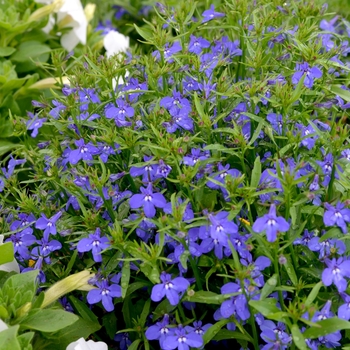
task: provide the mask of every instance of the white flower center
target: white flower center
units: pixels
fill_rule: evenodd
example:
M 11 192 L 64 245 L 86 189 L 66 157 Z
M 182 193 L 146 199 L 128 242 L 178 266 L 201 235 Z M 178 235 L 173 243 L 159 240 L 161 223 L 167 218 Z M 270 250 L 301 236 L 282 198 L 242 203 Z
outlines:
M 277 223 L 276 222 L 274 219 L 269 219 L 267 223 L 268 225 L 273 226 Z

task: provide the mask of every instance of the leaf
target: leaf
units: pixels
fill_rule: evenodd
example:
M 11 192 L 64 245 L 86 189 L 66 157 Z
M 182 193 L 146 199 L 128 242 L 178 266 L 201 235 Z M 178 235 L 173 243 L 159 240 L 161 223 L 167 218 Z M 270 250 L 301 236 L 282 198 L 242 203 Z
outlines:
M 137 32 L 141 37 L 147 41 L 146 44 L 152 44 L 153 42 L 153 36 L 152 32 L 146 29 L 138 27 L 135 23 L 134 26 Z
M 30 41 L 22 42 L 18 47 L 17 52 L 16 52 L 11 56 L 11 60 L 17 62 L 24 62 L 38 57 L 51 51 L 51 49 L 48 45 L 44 45 L 38 41 L 32 40 Z
M 318 295 L 320 289 L 323 285 L 322 281 L 321 281 L 316 284 L 315 285 L 312 289 L 307 298 L 305 302 L 305 306 L 311 306 L 311 305 Z
M 73 296 L 69 296 L 68 298 L 70 303 L 71 303 L 73 308 L 84 320 L 96 323 L 98 323 L 98 319 L 96 316 L 85 303 Z
M 263 316 L 267 317 L 271 314 L 277 313 L 281 311 L 281 310 L 276 307 L 277 300 L 273 298 L 268 298 L 268 299 L 256 301 L 257 300 L 251 300 L 249 301 L 249 305 L 251 306 L 259 312 L 263 314 Z
M 275 274 L 269 278 L 266 282 L 264 286 L 261 291 L 260 298 L 260 300 L 263 300 L 267 298 L 275 289 L 278 283 L 277 274 Z
M 204 345 L 208 343 L 210 341 L 216 336 L 223 326 L 224 326 L 231 321 L 227 319 L 224 319 L 219 321 L 214 324 L 209 328 L 207 330 L 204 334 L 203 337 Z
M 16 50 L 15 48 L 11 47 L 0 47 L 0 57 L 4 57 L 9 56 L 15 52 Z
M 188 296 L 190 295 L 186 294 L 183 300 L 186 301 L 198 303 L 213 304 L 220 305 L 226 298 L 227 300 L 227 296 L 208 291 L 202 291 L 204 290 L 200 291 L 194 292 L 194 295 Z
M 251 183 L 251 187 L 255 189 L 257 188 L 260 180 L 261 174 L 261 161 L 259 156 L 255 159 L 254 164 L 254 166 L 252 172 Z
M 14 259 L 14 250 L 13 243 L 11 242 L 7 242 L 0 245 L 0 265 L 8 263 L 13 261 Z
M 337 317 L 327 319 L 316 322 L 316 325 L 320 326 L 320 328 L 312 327 L 306 330 L 303 335 L 305 339 L 314 339 L 320 337 L 322 337 L 328 334 L 345 329 L 350 329 L 350 322 L 342 319 L 340 319 Z
M 337 95 L 343 99 L 347 102 L 350 102 L 350 92 L 339 87 L 340 86 L 333 85 L 330 90 L 336 95 Z
M 15 144 L 10 142 L 6 140 L 0 140 L 0 155 L 2 155 L 6 153 L 15 148 L 21 147 L 20 146 L 19 144 Z M 3 124 L 4 122 L 5 121 L 0 122 Z
M 75 315 L 66 311 L 60 310 L 44 309 L 40 309 L 30 313 L 21 323 L 21 327 L 29 329 L 37 330 L 43 332 L 54 332 L 58 331 L 75 323 L 79 318 Z
M 35 334 L 35 332 L 27 332 L 22 334 L 16 337 L 19 342 L 21 349 L 31 348 L 31 342 Z
M 111 312 L 103 316 L 102 321 L 103 326 L 107 334 L 110 338 L 111 339 L 113 339 L 115 335 L 117 327 L 117 319 L 115 313 Z
M 284 268 L 285 268 L 288 275 L 290 279 L 294 286 L 296 286 L 298 285 L 298 281 L 296 273 L 294 269 L 293 263 L 290 256 L 285 255 L 286 261 L 284 265 L 283 263 Z
M 20 325 L 16 325 L 4 330 L 0 332 L 0 349 L 3 350 L 21 350 L 21 348 L 20 344 L 17 339 L 17 333 Z
M 140 345 L 141 339 L 136 339 L 129 347 L 128 345 L 128 350 L 137 350 L 138 348 L 139 343 Z
M 16 274 L 7 279 L 7 280 L 4 285 L 4 288 L 8 285 L 15 289 L 18 289 L 24 293 L 28 291 L 32 292 L 32 295 L 34 295 L 36 291 L 36 279 L 39 272 L 38 270 L 35 270 L 31 271 L 19 274 Z
M 130 277 L 130 263 L 129 261 L 125 261 L 123 262 L 122 273 L 121 282 L 122 294 L 122 298 L 125 298 L 127 290 L 129 285 Z
M 248 335 L 237 331 L 231 331 L 227 329 L 221 329 L 212 339 L 212 340 L 219 341 L 229 339 L 244 340 L 253 343 L 253 339 Z
M 101 327 L 100 325 L 83 319 L 79 317 L 78 320 L 74 324 L 74 326 L 69 326 L 55 333 L 50 335 L 49 339 L 45 337 L 38 338 L 36 343 L 34 339 L 33 349 L 50 350 L 66 350 L 67 346 L 81 337 L 85 339 L 91 334 L 98 331 Z
M 293 324 L 291 328 L 292 337 L 295 344 L 300 350 L 306 350 L 308 349 L 305 342 L 305 339 L 299 328 L 296 324 Z

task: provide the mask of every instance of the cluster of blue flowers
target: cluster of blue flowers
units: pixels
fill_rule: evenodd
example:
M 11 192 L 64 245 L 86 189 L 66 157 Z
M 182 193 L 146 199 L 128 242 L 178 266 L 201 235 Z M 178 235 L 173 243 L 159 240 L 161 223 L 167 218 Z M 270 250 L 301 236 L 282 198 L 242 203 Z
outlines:
M 298 281 L 283 266 L 292 261 L 299 277 L 310 286 L 322 281 L 328 292 L 325 306 L 305 309 L 300 315 L 308 324 L 333 317 L 336 308 L 339 319 L 350 320 L 350 297 L 347 292 L 350 263 L 343 237 L 349 233 L 350 213 L 348 195 L 350 148 L 347 138 L 348 128 L 340 119 L 350 106 L 349 90 L 340 79 L 349 69 L 347 42 L 337 40 L 345 25 L 337 18 L 320 22 L 321 33 L 311 38 L 309 44 L 317 48 L 314 59 L 306 52 L 292 53 L 292 46 L 299 51 L 303 27 L 268 26 L 263 33 L 258 23 L 248 23 L 243 26 L 249 45 L 238 39 L 234 32 L 221 31 L 213 40 L 207 23 L 213 20 L 224 21 L 227 14 L 215 11 L 213 4 L 194 22 L 199 33 L 191 31 L 186 42 L 183 36 L 158 46 L 144 65 L 141 58 L 129 56 L 121 65 L 132 73 L 111 92 L 111 87 L 64 86 L 61 97 L 52 101 L 53 107 L 34 102 L 39 111 L 26 124 L 32 138 L 38 139 L 36 153 L 23 151 L 23 158 L 10 157 L 3 169 L 0 184 L 4 203 L 13 197 L 17 205 L 2 212 L 22 270 L 40 269 L 42 284 L 53 267 L 77 250 L 80 261 L 96 270 L 96 278 L 90 282 L 97 287 L 86 294 L 86 301 L 94 311 L 100 301 L 105 311 L 112 312 L 127 294 L 142 290 L 140 302 L 151 299 L 153 315 L 149 312 L 144 329 L 145 339 L 159 342 L 160 349 L 184 349 L 205 347 L 204 335 L 215 321 L 230 331 L 243 332 L 245 341 L 262 344 L 261 349 L 288 349 L 294 340 L 287 321 L 274 323 L 268 315 L 250 305 L 250 301 L 271 301 L 279 311 L 287 312 L 286 299 L 294 305 L 295 289 L 302 294 Z M 323 346 L 334 348 L 340 346 L 341 333 L 339 331 L 305 340 L 312 350 Z M 29 173 L 28 196 L 12 189 L 21 173 Z M 179 29 L 176 19 L 165 15 L 168 10 L 160 6 L 159 13 L 169 31 Z M 259 34 L 267 41 L 261 66 L 249 61 L 249 56 L 258 62 Z M 267 279 L 274 273 L 278 275 L 279 287 L 266 294 Z M 131 342 L 124 331 L 115 336 L 125 349 Z M 42 125 L 51 127 L 52 135 L 41 134 Z M 306 268 L 313 269 L 312 277 L 300 275 Z M 331 299 L 336 294 L 341 298 L 332 309 Z M 285 8 L 277 7 L 275 11 L 286 17 Z M 35 191 L 30 185 L 42 181 Z M 336 89 L 323 90 L 326 83 Z M 203 304 L 214 304 L 203 311 Z M 271 71 L 263 74 L 265 64 Z M 254 333 L 241 331 L 245 326 Z M 135 290 L 126 289 L 133 282 Z M 218 299 L 209 299 L 213 293 Z

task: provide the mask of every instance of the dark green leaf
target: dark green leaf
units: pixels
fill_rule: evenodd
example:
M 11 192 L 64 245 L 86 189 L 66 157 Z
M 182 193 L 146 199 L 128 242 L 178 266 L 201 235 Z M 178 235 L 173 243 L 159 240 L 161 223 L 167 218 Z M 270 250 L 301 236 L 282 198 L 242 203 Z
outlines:
M 221 329 L 212 339 L 212 340 L 219 341 L 229 339 L 244 340 L 253 343 L 253 339 L 248 335 L 237 331 L 231 331 L 227 329 Z
M 264 286 L 261 291 L 260 298 L 260 300 L 263 300 L 267 298 L 275 289 L 278 283 L 277 274 L 275 274 L 269 278 L 266 282 Z
M 37 57 L 50 52 L 51 48 L 47 45 L 45 45 L 39 42 L 39 41 L 32 40 L 30 41 L 22 42 L 18 47 L 17 52 L 16 52 L 11 56 L 11 60 L 17 62 L 22 62 L 37 58 Z
M 117 328 L 117 320 L 116 316 L 114 312 L 110 312 L 103 316 L 102 321 L 103 326 L 106 332 L 110 339 L 113 339 L 115 335 Z
M 276 299 L 272 298 L 267 298 L 269 299 L 262 300 L 256 301 L 258 300 L 251 300 L 249 301 L 249 305 L 251 306 L 259 312 L 263 314 L 263 316 L 267 317 L 271 314 L 280 312 L 281 310 L 277 308 L 276 303 L 277 303 Z
M 226 298 L 227 300 L 227 296 L 208 291 L 198 291 L 193 293 L 195 294 L 190 296 L 187 293 L 183 299 L 184 301 L 188 301 L 198 303 L 213 304 L 220 305 Z
M 15 48 L 11 47 L 0 47 L 0 57 L 4 57 L 9 56 L 15 52 L 16 50 Z
M 230 320 L 226 319 L 224 319 L 219 321 L 214 324 L 209 328 L 208 328 L 203 337 L 204 345 L 206 344 L 213 339 L 226 324 L 230 322 Z
M 96 316 L 85 303 L 73 296 L 68 296 L 69 300 L 72 305 L 73 308 L 84 320 L 99 324 L 98 323 L 98 319 Z

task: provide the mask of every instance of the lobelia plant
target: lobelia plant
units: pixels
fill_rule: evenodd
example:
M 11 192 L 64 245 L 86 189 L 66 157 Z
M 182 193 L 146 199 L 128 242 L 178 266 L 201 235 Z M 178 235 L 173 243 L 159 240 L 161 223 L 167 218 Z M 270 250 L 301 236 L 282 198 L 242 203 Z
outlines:
M 251 1 L 223 0 L 214 4 L 179 1 L 173 7 L 156 3 L 154 18 L 143 27 L 134 26 L 150 53 L 139 50 L 107 57 L 91 52 L 76 63 L 69 85 L 56 92 L 53 101 L 34 102 L 37 108 L 30 124 L 15 119 L 22 128 L 23 145 L 2 160 L 1 195 L 1 230 L 14 245 L 16 257 L 22 272 L 34 268 L 40 289 L 45 295 L 42 311 L 55 302 L 51 285 L 91 269 L 95 274 L 81 292 L 73 288 L 55 294 L 60 301 L 56 311 L 70 310 L 86 329 L 68 349 L 84 344 L 82 337 L 119 349 L 209 349 L 213 348 L 272 349 L 312 349 L 349 347 L 349 256 L 348 251 L 350 175 L 348 109 L 350 105 L 348 46 L 350 27 L 347 21 L 327 14 L 321 4 L 296 0 L 282 6 L 268 0 Z M 66 349 L 69 336 L 61 330 L 50 336 L 40 329 L 30 344 L 37 349 Z

